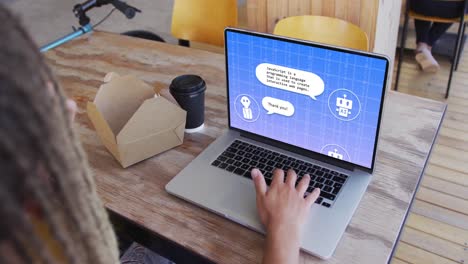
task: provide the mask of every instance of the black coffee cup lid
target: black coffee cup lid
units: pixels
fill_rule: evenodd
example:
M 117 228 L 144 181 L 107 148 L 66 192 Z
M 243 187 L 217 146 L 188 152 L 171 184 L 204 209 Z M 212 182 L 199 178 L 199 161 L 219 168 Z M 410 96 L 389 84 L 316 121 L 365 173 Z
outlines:
M 173 92 L 184 94 L 204 91 L 206 89 L 206 85 L 204 80 L 199 76 L 195 75 L 181 75 L 172 80 L 170 87 L 170 90 Z

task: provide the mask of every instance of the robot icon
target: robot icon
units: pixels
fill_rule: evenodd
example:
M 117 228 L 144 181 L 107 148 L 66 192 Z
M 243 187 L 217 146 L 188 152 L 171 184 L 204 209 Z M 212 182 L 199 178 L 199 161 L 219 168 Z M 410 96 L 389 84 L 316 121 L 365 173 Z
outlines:
M 334 151 L 328 151 L 328 156 L 341 160 L 343 160 L 344 156 L 343 158 L 343 154 L 340 154 L 337 149 L 334 149 Z
M 260 113 L 261 113 L 259 105 L 255 98 L 250 95 L 246 94 L 240 94 L 233 100 L 234 108 L 236 114 L 242 121 L 251 123 L 256 121 L 259 117 Z
M 324 146 L 323 146 L 320 152 L 320 153 L 324 153 L 323 154 L 336 159 L 346 161 L 351 161 L 350 155 L 349 155 L 348 151 L 341 146 L 337 144 L 328 144 Z
M 244 119 L 248 120 L 252 120 L 253 116 L 252 113 L 252 109 L 250 107 L 251 102 L 249 98 L 245 96 L 242 96 L 240 100 L 240 101 L 243 106 L 243 115 Z
M 347 118 L 350 114 L 351 116 L 351 110 L 353 106 L 353 101 L 348 99 L 346 94 L 344 94 L 343 97 L 337 97 L 336 99 L 336 103 L 338 115 Z
M 328 107 L 331 114 L 336 118 L 342 121 L 351 121 L 357 118 L 361 114 L 362 105 L 359 98 L 353 91 L 346 89 L 339 89 L 332 91 L 328 98 Z

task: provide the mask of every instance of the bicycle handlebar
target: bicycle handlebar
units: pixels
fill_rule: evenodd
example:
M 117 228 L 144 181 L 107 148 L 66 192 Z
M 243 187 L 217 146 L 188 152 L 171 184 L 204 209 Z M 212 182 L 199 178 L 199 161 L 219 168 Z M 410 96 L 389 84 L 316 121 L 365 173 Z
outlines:
M 74 5 L 73 11 L 75 15 L 80 21 L 80 25 L 84 25 L 89 24 L 90 20 L 85 13 L 95 7 L 99 7 L 103 5 L 111 4 L 118 10 L 125 15 L 128 19 L 132 19 L 135 16 L 136 12 L 140 12 L 142 11 L 122 1 L 118 0 L 89 0 L 81 4 Z
M 121 12 L 129 19 L 133 18 L 137 12 L 141 12 L 141 10 L 129 5 L 122 1 L 118 0 L 87 0 L 85 3 L 74 5 L 73 12 L 79 20 L 81 27 L 73 32 L 46 45 L 40 48 L 40 51 L 43 52 L 47 51 L 58 46 L 78 37 L 93 31 L 93 27 L 90 23 L 90 18 L 85 13 L 95 7 L 99 7 L 103 5 L 112 4 L 115 8 Z

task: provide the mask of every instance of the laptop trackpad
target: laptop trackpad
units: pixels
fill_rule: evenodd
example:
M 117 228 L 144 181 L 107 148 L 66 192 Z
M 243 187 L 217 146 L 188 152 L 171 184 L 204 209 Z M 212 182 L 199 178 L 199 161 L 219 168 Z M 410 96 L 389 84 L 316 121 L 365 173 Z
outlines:
M 224 197 L 222 201 L 222 206 L 226 211 L 228 215 L 225 216 L 241 224 L 246 225 L 252 228 L 257 229 L 262 228 L 258 217 L 256 205 L 256 197 L 255 190 L 253 184 L 244 181 L 240 181 L 238 185 L 230 189 L 230 190 Z

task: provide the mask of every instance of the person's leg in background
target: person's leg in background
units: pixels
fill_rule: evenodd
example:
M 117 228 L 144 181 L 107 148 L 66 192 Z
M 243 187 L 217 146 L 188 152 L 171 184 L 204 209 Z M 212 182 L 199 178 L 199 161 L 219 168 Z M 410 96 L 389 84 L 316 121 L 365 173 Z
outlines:
M 427 21 L 415 20 L 415 27 L 417 36 L 416 60 L 424 71 L 431 72 L 436 72 L 440 67 L 439 65 L 431 53 L 432 47 L 443 34 L 449 29 L 452 24 L 448 23 L 434 23 Z M 437 1 L 431 0 L 411 0 L 410 7 L 414 12 L 425 15 L 446 18 L 455 18 L 460 16 L 463 6 L 463 2 Z
M 419 20 L 415 19 L 416 36 L 416 40 L 417 46 L 415 52 L 416 52 L 415 59 L 421 67 L 423 71 L 428 72 L 436 72 L 440 67 L 438 63 L 433 56 L 431 52 L 432 46 L 437 39 L 434 38 L 433 32 L 434 26 L 432 22 L 428 21 Z M 435 27 L 438 31 L 436 32 L 439 33 L 439 26 Z M 445 31 L 438 36 L 444 33 Z
M 432 22 L 428 21 L 419 20 L 415 19 L 414 21 L 416 30 L 416 42 L 418 45 L 417 49 L 415 50 L 418 50 L 420 43 L 423 46 L 427 44 L 429 40 L 429 33 L 431 29 Z
M 437 22 L 433 23 L 431 28 L 429 32 L 428 39 L 428 45 L 432 47 L 436 42 L 438 40 L 439 40 L 442 35 L 451 27 L 452 23 L 440 23 Z

